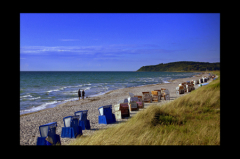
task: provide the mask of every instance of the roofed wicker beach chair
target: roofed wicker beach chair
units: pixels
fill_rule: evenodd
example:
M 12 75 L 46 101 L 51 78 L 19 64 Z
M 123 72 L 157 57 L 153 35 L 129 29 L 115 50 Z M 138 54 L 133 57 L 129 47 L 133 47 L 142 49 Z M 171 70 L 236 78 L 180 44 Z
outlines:
M 207 82 L 207 77 L 202 77 L 203 81 L 203 82 Z
M 191 86 L 188 84 L 186 84 L 186 92 L 191 92 Z
M 39 126 L 40 137 L 37 138 L 37 144 L 35 145 L 54 145 L 58 144 L 62 145 L 61 144 L 60 136 L 56 134 L 56 132 L 57 122 L 53 122 Z
M 190 91 L 195 90 L 195 88 L 193 84 L 189 83 L 186 85 L 187 92 L 192 92 Z
M 181 85 L 183 84 L 178 84 L 180 85 L 176 87 L 176 94 L 184 94 L 185 90 L 184 92 L 184 86 Z
M 83 127 L 79 126 L 79 116 L 77 115 L 75 116 L 68 116 L 63 118 L 64 126 L 63 128 L 62 126 L 61 138 L 75 138 L 79 135 L 82 135 L 82 128 Z
M 164 97 L 165 100 L 170 100 L 170 93 L 168 89 L 162 88 L 161 89 L 161 97 Z
M 126 100 L 121 100 L 117 103 L 119 104 L 114 105 L 115 114 L 115 118 L 118 119 L 122 119 L 124 117 L 129 117 L 130 115 L 129 107 L 128 102 L 125 103 Z
M 160 102 L 160 98 L 161 94 L 160 95 L 158 91 L 151 91 L 152 97 L 152 102 Z
M 180 84 L 184 87 L 184 92 L 187 92 L 186 84 L 188 83 L 184 82 Z
M 153 103 L 152 102 L 152 97 L 150 93 L 151 92 L 142 92 L 143 96 L 143 102 Z
M 194 80 L 194 83 L 192 84 L 196 85 L 199 84 L 199 80 Z
M 107 106 L 102 106 L 98 108 L 99 112 L 99 114 L 98 118 L 99 124 L 108 124 L 115 123 L 116 121 L 115 115 L 112 113 L 112 105 L 105 105 Z
M 137 103 L 139 108 L 144 108 L 144 103 L 142 99 L 142 96 L 135 96 L 137 95 L 133 96 L 138 98 L 138 102 Z
M 128 100 L 129 108 L 130 112 L 133 111 L 138 111 L 139 109 L 137 101 L 138 103 L 138 97 L 129 97 Z
M 90 122 L 91 121 L 87 120 L 87 116 L 88 110 L 81 110 L 83 111 L 78 111 L 73 114 L 76 116 L 78 115 L 79 117 L 79 126 L 81 126 L 82 130 L 86 130 L 84 129 L 90 130 Z
M 157 89 L 159 90 L 155 90 L 153 91 L 158 91 L 159 99 L 160 101 L 161 99 L 161 89 Z

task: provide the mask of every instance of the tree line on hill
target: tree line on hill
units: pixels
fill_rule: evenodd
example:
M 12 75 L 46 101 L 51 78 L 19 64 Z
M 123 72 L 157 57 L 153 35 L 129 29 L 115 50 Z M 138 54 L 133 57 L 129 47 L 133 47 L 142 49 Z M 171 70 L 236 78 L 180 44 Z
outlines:
M 161 63 L 157 65 L 142 66 L 141 68 L 136 71 L 139 72 L 147 72 L 158 71 L 162 72 L 167 71 L 171 72 L 178 71 L 204 71 L 208 70 L 209 71 L 220 70 L 220 62 L 212 63 L 207 62 L 203 62 L 185 61 L 178 61 L 180 62 L 176 62 L 164 63 L 166 64 Z

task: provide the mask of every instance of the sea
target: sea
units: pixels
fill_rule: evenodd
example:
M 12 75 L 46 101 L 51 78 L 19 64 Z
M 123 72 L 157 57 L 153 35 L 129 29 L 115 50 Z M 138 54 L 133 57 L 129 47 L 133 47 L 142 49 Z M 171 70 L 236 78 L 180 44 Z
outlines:
M 181 78 L 191 77 L 200 73 L 194 72 L 147 72 L 125 71 L 20 71 L 20 115 L 23 114 L 37 111 L 48 108 L 55 107 L 56 105 L 64 103 L 64 102 L 78 100 L 78 90 L 85 90 L 85 97 L 92 97 L 101 95 L 106 93 L 112 90 L 120 89 L 130 87 L 136 87 L 146 85 L 162 83 L 169 83 L 168 80 L 171 80 Z

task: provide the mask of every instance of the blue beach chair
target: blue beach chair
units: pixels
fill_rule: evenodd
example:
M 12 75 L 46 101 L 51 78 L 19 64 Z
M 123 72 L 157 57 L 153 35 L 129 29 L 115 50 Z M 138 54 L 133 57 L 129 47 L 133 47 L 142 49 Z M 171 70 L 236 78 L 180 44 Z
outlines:
M 38 137 L 37 140 L 37 145 L 53 145 L 60 144 L 61 146 L 60 136 L 56 134 L 56 132 L 57 122 L 53 122 L 43 125 L 39 126 L 40 136 L 42 137 Z
M 79 116 L 79 126 L 81 126 L 82 130 L 86 130 L 85 129 L 89 130 L 90 128 L 90 123 L 88 119 L 87 121 L 87 116 L 88 110 L 81 110 L 83 111 L 78 111 L 74 113 L 76 115 L 74 116 Z
M 107 106 L 102 106 L 98 108 L 99 112 L 99 118 L 98 116 L 99 122 L 99 124 L 108 124 L 115 123 L 116 121 L 115 115 L 112 113 L 112 105 L 105 105 Z
M 64 126 L 65 127 L 62 127 L 61 137 L 64 138 L 75 138 L 79 135 L 82 135 L 82 129 L 80 125 L 79 127 L 79 116 L 68 116 L 63 118 Z

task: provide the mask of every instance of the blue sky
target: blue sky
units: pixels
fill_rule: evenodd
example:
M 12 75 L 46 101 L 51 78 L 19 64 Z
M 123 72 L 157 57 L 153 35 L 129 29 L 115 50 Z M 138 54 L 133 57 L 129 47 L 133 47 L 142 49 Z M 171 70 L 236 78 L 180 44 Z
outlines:
M 135 71 L 142 66 L 179 61 L 217 62 L 220 62 L 220 13 L 20 13 L 20 71 Z

